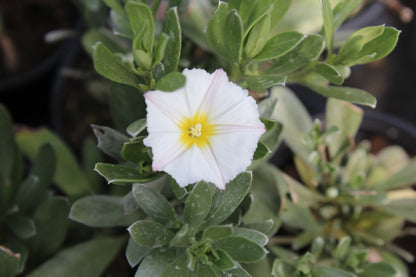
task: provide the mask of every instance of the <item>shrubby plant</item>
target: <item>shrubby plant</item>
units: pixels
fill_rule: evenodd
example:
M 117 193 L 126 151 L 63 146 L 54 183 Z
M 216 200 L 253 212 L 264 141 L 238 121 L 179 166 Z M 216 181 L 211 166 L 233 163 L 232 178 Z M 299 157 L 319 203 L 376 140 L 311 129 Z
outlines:
M 335 33 L 344 21 L 363 2 L 358 0 L 319 1 L 322 19 L 316 33 L 303 33 L 287 24 L 280 25 L 293 3 L 289 0 L 169 1 L 106 0 L 102 1 L 76 1 L 83 9 L 89 28 L 82 38 L 83 45 L 91 55 L 96 72 L 112 81 L 109 98 L 114 127 L 92 125 L 100 150 L 108 156 L 105 162 L 95 163 L 95 169 L 117 193 L 102 193 L 102 187 L 78 168 L 73 176 L 80 176 L 77 183 L 63 163 L 56 169 L 66 173 L 54 181 L 71 200 L 70 220 L 93 228 L 87 240 L 63 250 L 33 271 L 31 276 L 66 276 L 73 273 L 82 276 L 99 276 L 125 242 L 125 257 L 137 276 L 394 276 L 399 272 L 406 274 L 404 264 L 396 255 L 404 252 L 391 242 L 401 234 L 404 220 L 413 220 L 413 190 L 401 188 L 413 184 L 412 160 L 394 173 L 386 169 L 392 155 L 401 161 L 408 159 L 402 150 L 392 146 L 378 156 L 370 155 L 366 141 L 354 146 L 352 140 L 361 122 L 362 110 L 350 103 L 375 107 L 377 101 L 371 94 L 359 89 L 342 86 L 352 66 L 378 60 L 389 54 L 397 43 L 399 31 L 392 27 L 372 26 L 355 31 L 344 41 L 335 41 Z M 284 86 L 288 83 L 301 84 L 328 98 L 326 121 L 313 123 L 303 107 Z M 300 180 L 295 180 L 268 162 L 284 138 L 294 152 Z M 90 162 L 97 159 L 93 152 L 86 152 Z M 374 264 L 374 252 L 380 259 Z M 281 242 L 291 246 L 284 249 Z

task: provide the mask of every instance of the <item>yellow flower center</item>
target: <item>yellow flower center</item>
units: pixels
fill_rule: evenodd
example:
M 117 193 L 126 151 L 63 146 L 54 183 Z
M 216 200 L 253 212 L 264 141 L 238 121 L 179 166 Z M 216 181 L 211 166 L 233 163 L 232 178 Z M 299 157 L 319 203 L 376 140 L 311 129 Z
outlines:
M 209 145 L 209 138 L 215 134 L 215 125 L 209 123 L 207 116 L 203 114 L 197 114 L 191 118 L 186 118 L 181 122 L 179 126 L 182 131 L 181 137 L 180 139 L 183 144 L 188 148 L 195 144 L 199 147 L 205 147 Z

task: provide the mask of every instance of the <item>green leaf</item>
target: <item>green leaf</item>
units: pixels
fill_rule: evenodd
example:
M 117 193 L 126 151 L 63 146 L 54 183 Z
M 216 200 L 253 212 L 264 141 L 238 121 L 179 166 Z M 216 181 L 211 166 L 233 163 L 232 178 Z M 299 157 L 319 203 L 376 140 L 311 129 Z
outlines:
M 224 36 L 225 44 L 228 45 L 234 61 L 239 62 L 241 59 L 242 52 L 243 36 L 243 23 L 241 18 L 236 10 L 230 10 L 227 15 L 225 19 L 225 23 L 227 27 L 224 31 Z
M 364 56 L 359 56 L 360 50 L 361 52 L 365 44 L 373 40 L 383 34 L 385 29 L 384 24 L 380 26 L 373 26 L 367 27 L 360 29 L 352 34 L 347 40 L 341 48 L 338 54 L 335 59 L 335 63 L 340 64 L 347 65 L 354 64 L 358 59 Z
M 322 52 L 324 48 L 324 43 L 320 35 L 308 35 L 289 52 L 273 61 L 268 69 L 263 72 L 266 74 L 278 74 L 283 75 L 294 71 L 308 64 L 310 61 L 318 58 Z
M 250 59 L 260 53 L 267 41 L 270 34 L 270 23 L 271 19 L 269 14 L 266 14 L 256 23 L 248 34 L 245 42 L 244 51 L 246 58 Z
M 100 41 L 101 42 L 113 53 L 125 53 L 126 51 L 125 46 L 124 48 L 122 44 L 118 39 L 118 38 L 106 29 L 89 29 L 82 37 L 82 44 L 84 49 L 91 55 L 92 55 L 93 51 L 93 47 L 96 43 Z
M 139 49 L 135 49 L 134 48 L 133 53 L 134 60 L 139 67 L 141 69 L 145 72 L 150 70 L 150 69 L 152 65 L 152 59 L 150 55 L 143 50 Z
M 239 227 L 235 227 L 234 230 L 234 236 L 239 237 L 243 237 L 248 239 L 251 240 L 259 245 L 265 246 L 268 242 L 268 237 L 264 234 L 258 231 L 251 229 L 243 228 Z
M 94 193 L 98 193 L 102 188 L 102 182 L 101 177 L 92 170 L 97 162 L 102 159 L 102 155 L 100 151 L 96 146 L 96 140 L 91 137 L 86 137 L 82 143 L 82 161 L 81 161 L 85 177 L 89 185 L 92 189 Z
M 163 225 L 164 225 L 168 228 L 177 228 L 180 226 L 180 222 L 177 213 L 172 205 L 164 196 L 150 188 L 147 187 L 141 184 L 133 184 L 133 194 L 138 204 L 142 209 L 149 217 Z
M 150 221 L 137 221 L 129 227 L 128 230 L 131 236 L 135 241 L 137 243 L 142 246 L 146 247 L 155 248 L 168 244 L 170 240 L 174 237 L 174 233 L 160 224 L 156 222 Z
M 362 0 L 340 0 L 342 1 L 338 1 L 338 3 L 333 10 L 333 27 L 334 31 L 338 29 L 347 17 L 362 3 Z
M 124 14 L 125 13 L 123 8 L 122 6 L 118 0 L 103 0 L 105 4 L 116 12 L 120 14 Z
M 110 108 L 113 120 L 117 129 L 121 132 L 125 132 L 127 126 L 138 119 L 146 117 L 146 106 L 143 95 L 139 89 L 129 86 L 117 83 L 112 83 L 109 96 L 109 100 Z
M 259 141 L 255 152 L 253 156 L 253 160 L 256 160 L 261 159 L 265 157 L 271 153 L 271 151 L 263 142 Z
M 414 211 L 416 208 L 416 196 L 412 195 L 413 191 L 409 190 L 405 190 L 403 194 L 409 194 L 409 196 L 403 196 L 403 198 L 389 199 L 391 200 L 386 202 L 382 207 L 385 211 L 389 213 L 397 216 L 401 218 L 404 218 L 411 222 L 416 222 L 416 215 Z
M 57 251 L 65 239 L 69 222 L 68 218 L 69 210 L 69 203 L 65 198 L 59 197 L 51 197 L 40 204 L 37 208 L 33 217 L 36 228 L 36 236 L 30 240 L 31 251 L 38 256 L 45 257 Z
M 172 247 L 188 247 L 189 245 L 188 224 L 184 224 L 179 231 L 177 231 L 175 235 L 172 239 L 169 244 Z
M 174 91 L 184 86 L 186 81 L 186 77 L 182 74 L 178 72 L 171 72 L 163 77 L 159 80 L 158 80 L 156 84 L 155 89 L 168 92 Z
M 113 25 L 112 32 L 119 37 L 131 40 L 134 38 L 133 32 L 128 19 L 127 15 L 122 7 L 120 6 L 122 8 L 115 10 L 117 9 L 110 10 L 110 19 Z M 108 1 L 119 1 L 117 0 L 105 0 Z
M 101 275 L 114 258 L 124 243 L 126 239 L 118 237 L 99 237 L 63 250 L 29 274 L 28 277 L 61 276 L 74 276 L 74 272 L 79 276 L 97 277 Z
M 302 81 L 301 83 L 318 93 L 326 97 L 330 97 L 346 101 L 353 103 L 358 104 L 369 106 L 373 108 L 375 107 L 377 102 L 375 97 L 367 92 L 363 90 L 355 88 L 348 87 L 334 86 L 328 86 L 316 83 L 309 81 Z
M 164 24 L 163 32 L 169 35 L 170 39 L 167 44 L 165 51 L 165 55 L 162 62 L 164 65 L 165 72 L 168 73 L 176 71 L 178 64 L 181 52 L 181 47 L 182 43 L 181 36 L 181 30 L 178 15 L 177 9 L 178 8 L 174 7 L 169 9 L 166 13 L 165 26 Z
M 153 49 L 154 33 L 154 24 L 152 12 L 147 5 L 136 0 L 128 0 L 125 6 L 125 11 L 127 15 L 135 38 L 133 45 L 133 50 L 142 50 L 147 53 L 151 53 Z M 139 39 L 139 41 L 136 40 Z
M 26 210 L 40 201 L 45 197 L 47 190 L 48 185 L 52 184 L 53 177 L 55 173 L 56 161 L 56 156 L 54 150 L 51 145 L 47 144 L 42 146 L 37 154 L 32 166 L 31 172 L 26 178 L 20 186 L 15 198 L 14 203 L 19 206 L 19 210 Z
M 330 0 L 320 0 L 322 8 L 322 12 L 324 24 L 324 32 L 325 34 L 327 47 L 329 56 L 332 55 L 333 46 L 334 34 L 333 15 L 331 5 L 329 1 Z
M 172 262 L 168 264 L 161 275 L 161 277 L 188 277 L 189 275 L 190 270 L 187 266 L 187 256 L 188 255 L 184 254 L 183 255 L 177 258 Z
M 286 76 L 270 75 L 262 75 L 258 76 L 248 76 L 246 77 L 246 81 L 248 85 L 249 88 L 253 90 L 258 90 L 260 91 L 275 86 L 284 86 L 286 81 Z
M 234 230 L 232 226 L 230 225 L 213 225 L 215 226 L 210 226 L 206 228 L 203 232 L 203 234 L 202 238 L 210 241 L 214 241 L 228 237 L 233 235 L 234 234 Z
M 237 264 L 235 268 L 228 270 L 227 274 L 228 273 L 232 275 L 230 276 L 237 277 L 253 277 L 250 274 L 239 265 Z
M 395 47 L 397 43 L 400 32 L 396 29 L 392 27 L 385 27 L 383 34 L 374 39 L 363 46 L 362 50 L 357 54 L 361 57 L 371 56 L 370 58 L 363 60 L 359 60 L 358 63 L 367 63 L 378 60 L 388 55 Z
M 360 277 L 392 277 L 396 276 L 397 272 L 395 268 L 391 265 L 385 262 L 379 262 L 377 263 L 369 263 L 363 266 L 363 271 L 364 272 L 360 273 Z
M 218 255 L 218 259 L 212 259 L 211 261 L 213 264 L 214 265 L 222 271 L 228 271 L 236 267 L 236 265 L 234 261 L 228 253 L 222 250 L 218 249 L 214 250 L 216 251 Z
M 281 218 L 284 223 L 294 228 L 299 228 L 310 232 L 314 234 L 320 234 L 321 230 L 320 225 L 316 221 L 308 207 L 297 205 L 287 200 L 285 204 L 281 213 Z
M 125 166 L 109 164 L 105 163 L 96 163 L 95 169 L 98 173 L 106 179 L 108 183 L 121 183 L 125 182 L 132 183 L 144 183 L 153 180 L 160 175 L 153 173 L 142 173 L 137 169 Z
M 144 247 L 136 243 L 132 237 L 130 237 L 127 245 L 126 252 L 125 254 L 128 262 L 131 267 L 135 267 L 144 257 L 148 255 L 152 248 Z
M 109 96 L 109 100 L 110 108 L 113 120 L 115 125 L 120 132 L 124 132 L 129 124 L 138 119 L 146 117 L 146 106 L 143 95 L 139 89 L 128 86 L 121 84 L 116 83 L 112 83 Z
M 229 217 L 243 200 L 247 194 L 250 188 L 252 181 L 252 174 L 249 172 L 243 172 L 237 176 L 234 180 L 227 184 L 225 190 L 216 190 L 215 195 L 214 193 L 211 209 L 203 226 L 201 229 L 210 225 L 214 225 L 218 224 L 222 222 Z
M 208 41 L 210 45 L 217 54 L 228 61 L 232 61 L 233 56 L 228 45 L 226 44 L 225 37 L 226 22 L 229 9 L 228 4 L 224 2 L 220 1 L 216 10 L 210 21 L 208 23 L 206 32 Z
M 310 131 L 312 127 L 312 120 L 305 107 L 295 95 L 293 92 L 286 88 L 280 87 L 276 87 L 271 90 L 271 95 L 279 99 L 278 104 L 273 113 L 271 119 L 282 123 L 284 127 L 282 134 L 283 138 L 290 148 L 294 152 L 307 162 L 311 150 L 308 148 L 298 140 L 292 138 L 299 138 L 304 134 Z
M 15 155 L 15 150 L 14 135 L 12 123 L 10 116 L 4 106 L 0 104 L 0 133 L 2 134 L 0 137 L 0 185 L 4 185 L 4 183 L 10 175 L 12 168 L 13 162 Z M 11 184 L 7 184 L 8 187 Z
M 147 255 L 140 264 L 138 269 L 134 277 L 141 277 L 160 276 L 164 270 L 167 265 L 175 259 L 176 253 L 175 249 L 171 248 L 165 248 L 161 247 L 163 248 L 158 248 L 154 249 Z
M 270 32 L 274 32 L 288 11 L 292 3 L 292 0 L 274 0 L 272 9 L 270 12 L 271 21 L 270 28 Z
M 125 214 L 120 197 L 103 195 L 94 195 L 82 198 L 78 200 L 72 205 L 69 217 L 71 219 L 91 227 L 105 227 L 124 226 L 128 226 L 141 216 L 137 213 Z
M 232 236 L 232 237 L 225 238 L 214 242 L 212 244 L 213 247 L 220 249 L 228 253 L 235 261 L 242 262 L 250 263 L 258 261 L 262 259 L 266 254 L 266 250 L 261 246 L 253 241 L 243 237 Z
M 93 47 L 93 58 L 94 66 L 97 72 L 103 76 L 115 82 L 120 83 L 134 87 L 138 87 L 138 85 L 141 81 L 130 69 L 125 66 L 119 58 L 112 53 L 102 42 L 97 42 Z
M 170 185 L 173 192 L 176 197 L 181 200 L 185 198 L 188 194 L 188 192 L 186 188 L 182 187 L 179 186 L 175 180 L 171 177 L 169 177 Z
M 7 223 L 8 227 L 14 234 L 16 236 L 21 239 L 27 239 L 36 235 L 36 228 L 33 220 L 25 217 L 19 216 L 20 217 L 15 217 L 8 221 Z
M 137 120 L 132 123 L 128 125 L 127 130 L 126 130 L 129 135 L 133 137 L 137 137 L 140 133 L 146 129 L 146 118 L 142 118 L 142 119 Z
M 340 277 L 358 277 L 357 275 L 350 273 L 346 271 L 335 268 L 334 268 L 323 266 L 312 267 L 312 277 L 335 277 L 333 276 Z
M 125 143 L 121 151 L 121 156 L 127 161 L 128 161 L 132 162 L 136 164 L 146 163 L 151 164 L 151 160 L 149 151 L 151 150 L 144 145 L 142 140 L 136 140 L 134 141 Z M 142 164 L 143 167 L 146 164 Z
M 288 32 L 280 33 L 268 40 L 261 51 L 252 59 L 263 61 L 277 58 L 284 55 L 296 47 L 305 37 L 302 33 L 294 32 Z
M 322 62 L 318 62 L 314 67 L 315 71 L 321 75 L 330 82 L 337 85 L 341 85 L 344 81 L 344 79 L 340 72 L 339 72 L 337 68 L 327 63 Z
M 392 189 L 399 188 L 411 185 L 415 183 L 416 181 L 416 158 L 413 158 L 405 168 L 399 171 L 390 177 L 380 184 L 377 184 L 377 188 L 386 189 Z
M 98 142 L 97 147 L 106 154 L 115 159 L 122 162 L 122 158 L 120 154 L 121 151 L 125 142 L 127 142 L 130 140 L 126 136 L 111 128 L 105 126 L 91 125 L 91 126 L 96 137 Z
M 346 102 L 331 98 L 328 98 L 326 106 L 326 114 L 327 130 L 334 127 L 338 127 L 338 131 L 330 134 L 328 138 L 331 142 L 329 145 L 329 149 L 331 157 L 334 157 L 337 153 L 343 146 L 346 142 L 347 144 L 351 138 L 354 138 L 361 124 L 363 116 L 363 110 L 356 106 Z
M 343 237 L 339 242 L 336 248 L 334 253 L 334 257 L 339 261 L 342 262 L 343 258 L 344 260 L 345 258 L 348 253 L 350 249 L 351 242 L 351 238 L 349 237 Z
M 197 183 L 189 194 L 185 202 L 184 215 L 184 222 L 189 225 L 189 235 L 192 236 L 198 231 L 198 229 L 208 214 L 210 210 L 212 201 L 212 194 L 211 186 L 207 183 L 203 181 Z
M 198 263 L 196 271 L 196 276 L 201 277 L 216 277 L 218 276 L 215 270 L 212 266 L 203 264 L 202 263 Z
M 21 259 L 19 254 L 14 253 L 8 249 L 2 246 L 0 246 L 0 276 L 9 277 L 14 277 L 18 272 L 20 263 L 20 259 Z
M 159 37 L 159 40 L 157 44 L 153 58 L 152 64 L 153 66 L 157 64 L 162 61 L 163 57 L 164 57 L 166 48 L 170 38 L 168 34 L 162 32 Z

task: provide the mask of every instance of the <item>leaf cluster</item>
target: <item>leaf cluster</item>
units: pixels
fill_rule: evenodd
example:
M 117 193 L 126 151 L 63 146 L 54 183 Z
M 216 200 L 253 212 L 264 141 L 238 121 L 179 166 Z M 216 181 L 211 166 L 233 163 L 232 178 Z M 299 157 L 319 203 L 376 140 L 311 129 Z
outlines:
M 354 138 L 359 130 L 363 114 L 362 110 L 350 103 L 328 98 L 324 124 L 319 119 L 313 122 L 298 99 L 288 89 L 275 89 L 274 93 L 279 97 L 279 103 L 272 118 L 281 121 L 285 127 L 282 134 L 285 141 L 294 153 L 294 164 L 299 178 L 296 179 L 270 165 L 263 166 L 262 170 L 271 174 L 279 195 L 282 199 L 279 216 L 286 230 L 291 233 L 290 243 L 293 249 L 299 249 L 313 244 L 316 237 L 320 237 L 330 241 L 343 240 L 350 237 L 348 245 L 367 251 L 371 248 L 378 254 L 387 253 L 392 256 L 398 255 L 409 261 L 413 260 L 411 254 L 393 244 L 393 240 L 407 232 L 403 227 L 405 220 L 415 222 L 412 211 L 415 207 L 415 192 L 410 186 L 415 182 L 414 174 L 409 173 L 414 170 L 414 159 L 410 159 L 404 150 L 398 146 L 390 146 L 376 154 L 371 152 L 371 142 L 365 140 L 356 144 Z M 292 121 L 288 113 L 294 109 L 301 111 L 296 121 Z M 396 258 L 394 264 L 397 269 L 403 270 L 403 263 Z M 326 263 L 340 265 L 333 257 Z M 358 271 L 359 267 L 349 265 L 346 269 Z M 328 247 L 327 254 L 335 251 L 336 247 Z M 292 141 L 294 136 L 302 138 L 298 141 Z M 319 265 L 319 260 L 315 258 Z

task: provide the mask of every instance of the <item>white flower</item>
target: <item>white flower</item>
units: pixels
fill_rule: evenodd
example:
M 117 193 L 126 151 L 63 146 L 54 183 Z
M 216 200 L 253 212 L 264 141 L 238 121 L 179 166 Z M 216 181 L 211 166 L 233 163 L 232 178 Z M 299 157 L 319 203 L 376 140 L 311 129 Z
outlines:
M 260 137 L 265 131 L 265 127 L 260 120 L 255 101 L 245 90 L 228 80 L 226 73 L 221 69 L 216 70 L 212 75 L 201 69 L 184 70 L 183 74 L 187 77 L 185 86 L 173 92 L 149 91 L 144 95 L 147 106 L 147 128 L 149 135 L 144 140 L 144 144 L 152 148 L 153 156 L 153 162 L 152 167 L 154 171 L 164 171 L 171 175 L 181 187 L 203 180 L 214 183 L 219 189 L 225 189 L 226 183 L 233 179 L 250 165 Z

